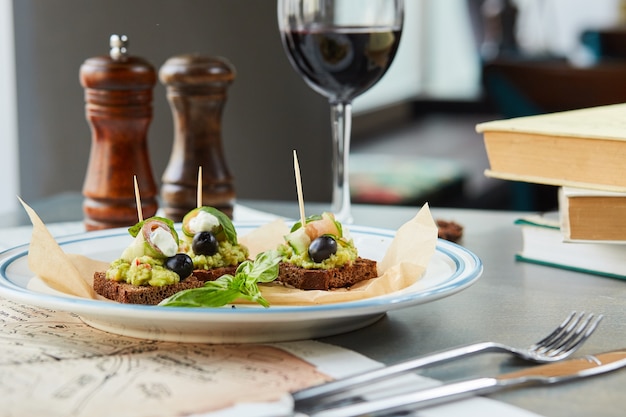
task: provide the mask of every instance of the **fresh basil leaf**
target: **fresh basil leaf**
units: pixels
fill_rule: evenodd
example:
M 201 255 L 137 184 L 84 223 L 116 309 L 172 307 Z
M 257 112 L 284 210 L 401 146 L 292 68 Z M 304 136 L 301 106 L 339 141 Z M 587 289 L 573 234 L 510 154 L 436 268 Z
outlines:
M 343 227 L 342 225 L 338 220 L 334 220 L 335 225 L 337 228 L 339 232 L 338 238 L 339 237 L 343 237 Z
M 225 275 L 214 281 L 207 281 L 203 287 L 185 290 L 179 292 L 162 301 L 158 305 L 165 306 L 192 307 L 220 307 L 234 301 L 240 295 L 239 286 L 234 282 L 236 278 L 231 275 Z
M 282 258 L 281 254 L 276 250 L 271 250 L 260 253 L 256 258 L 254 263 L 253 263 L 250 271 L 248 271 L 248 276 L 253 278 L 258 282 L 271 282 L 275 280 L 278 274 L 279 264 Z
M 322 219 L 322 215 L 320 214 L 317 214 L 306 217 L 305 222 L 307 224 L 313 221 L 321 220 Z M 301 227 L 302 227 L 302 225 L 301 221 L 299 221 L 295 223 L 294 224 L 290 230 L 290 232 L 293 232 Z
M 135 225 L 128 228 L 128 230 L 129 234 L 133 237 L 136 237 L 140 232 L 145 222 L 145 220 L 135 224 Z
M 248 299 L 249 301 L 257 303 L 267 308 L 271 305 L 263 298 L 258 286 L 254 285 L 247 289 L 246 294 L 247 295 L 242 295 L 242 298 Z
M 201 288 L 190 289 L 179 292 L 159 303 L 160 306 L 192 307 L 220 307 L 233 302 L 240 297 L 259 304 L 265 307 L 269 307 L 269 303 L 263 298 L 257 283 L 262 282 L 272 282 L 278 275 L 279 264 L 281 257 L 278 251 L 273 250 L 260 253 L 256 258 L 254 262 L 249 260 L 242 262 L 237 269 L 235 275 L 225 275 L 214 281 L 209 281 Z
M 236 230 L 232 222 L 228 216 L 219 210 L 213 207 L 208 206 L 204 206 L 199 209 L 213 215 L 217 218 L 223 230 L 228 241 L 234 245 L 237 245 L 238 243 Z
M 241 293 L 236 289 L 228 288 L 224 288 L 220 286 L 208 285 L 200 288 L 190 289 L 182 291 L 164 300 L 159 304 L 160 306 L 183 307 L 220 307 L 230 303 L 237 299 Z

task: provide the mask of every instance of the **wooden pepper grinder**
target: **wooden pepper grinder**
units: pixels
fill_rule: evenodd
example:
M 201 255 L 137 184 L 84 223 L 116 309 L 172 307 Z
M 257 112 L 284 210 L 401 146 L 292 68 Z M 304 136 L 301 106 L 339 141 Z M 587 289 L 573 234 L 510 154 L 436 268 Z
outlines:
M 226 98 L 226 90 L 235 78 L 235 71 L 231 64 L 224 59 L 195 54 L 187 54 L 169 58 L 159 70 L 160 81 L 166 86 L 167 94 L 174 120 L 174 142 L 170 159 L 162 178 L 161 195 L 165 215 L 175 221 L 180 221 L 186 213 L 197 206 L 198 167 L 202 167 L 202 205 L 212 206 L 220 210 L 232 218 L 235 195 L 233 179 L 228 169 L 223 151 L 221 133 L 221 118 Z
M 92 134 L 92 143 L 87 172 L 83 187 L 83 208 L 86 230 L 93 230 L 130 226 L 138 221 L 133 179 L 135 175 L 141 194 L 141 207 L 144 217 L 153 216 L 157 210 L 157 189 L 152 172 L 147 145 L 147 131 L 152 118 L 152 90 L 156 82 L 156 72 L 152 65 L 143 59 L 127 55 L 127 36 L 112 35 L 110 41 L 110 56 L 100 56 L 87 59 L 80 67 L 80 82 L 85 89 L 86 115 Z

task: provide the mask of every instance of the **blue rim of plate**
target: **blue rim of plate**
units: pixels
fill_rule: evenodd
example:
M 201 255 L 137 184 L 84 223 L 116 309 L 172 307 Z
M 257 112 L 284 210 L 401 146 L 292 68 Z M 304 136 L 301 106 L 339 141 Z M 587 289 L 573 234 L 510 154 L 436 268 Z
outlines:
M 103 301 L 60 296 L 32 291 L 13 282 L 7 275 L 6 270 L 15 261 L 27 256 L 29 244 L 20 245 L 0 252 L 0 295 L 11 300 L 29 303 L 37 306 L 77 313 L 96 313 L 104 308 L 113 308 L 133 314 L 143 314 L 170 312 L 177 315 L 208 313 L 212 315 L 246 315 L 253 314 L 272 315 L 290 313 L 320 312 L 370 309 L 383 306 L 385 311 L 421 303 L 451 295 L 473 284 L 483 273 L 483 264 L 479 257 L 464 247 L 446 240 L 438 239 L 436 251 L 455 264 L 455 271 L 437 286 L 416 292 L 407 292 L 401 291 L 367 299 L 331 304 L 296 306 L 273 306 L 266 308 L 259 306 L 245 306 L 245 308 L 190 308 L 111 303 Z M 110 229 L 110 230 L 82 233 L 56 238 L 60 246 L 106 238 L 116 238 L 128 235 L 127 229 Z M 364 226 L 350 225 L 350 231 L 352 235 L 362 234 L 387 238 L 392 238 L 396 235 L 394 230 Z M 260 227 L 258 222 L 235 222 L 236 229 Z

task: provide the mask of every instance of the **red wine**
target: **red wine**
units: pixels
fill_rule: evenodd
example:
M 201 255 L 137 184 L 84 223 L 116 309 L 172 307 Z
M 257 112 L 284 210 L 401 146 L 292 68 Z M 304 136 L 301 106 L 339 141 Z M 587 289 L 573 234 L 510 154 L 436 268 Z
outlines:
M 332 100 L 348 102 L 374 85 L 384 74 L 393 60 L 399 44 L 401 31 L 388 28 L 374 28 L 348 27 L 330 28 L 314 28 L 281 32 L 283 40 L 293 65 L 299 71 L 311 88 Z

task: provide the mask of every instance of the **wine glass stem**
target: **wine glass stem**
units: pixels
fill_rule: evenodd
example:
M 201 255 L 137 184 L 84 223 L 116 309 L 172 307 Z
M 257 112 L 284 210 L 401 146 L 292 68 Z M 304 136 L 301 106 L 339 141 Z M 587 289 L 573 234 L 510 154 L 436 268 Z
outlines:
M 349 155 L 352 117 L 351 114 L 351 102 L 335 102 L 331 101 L 331 119 L 333 147 L 333 189 L 331 209 L 337 220 L 343 223 L 352 223 L 350 190 L 349 181 Z

